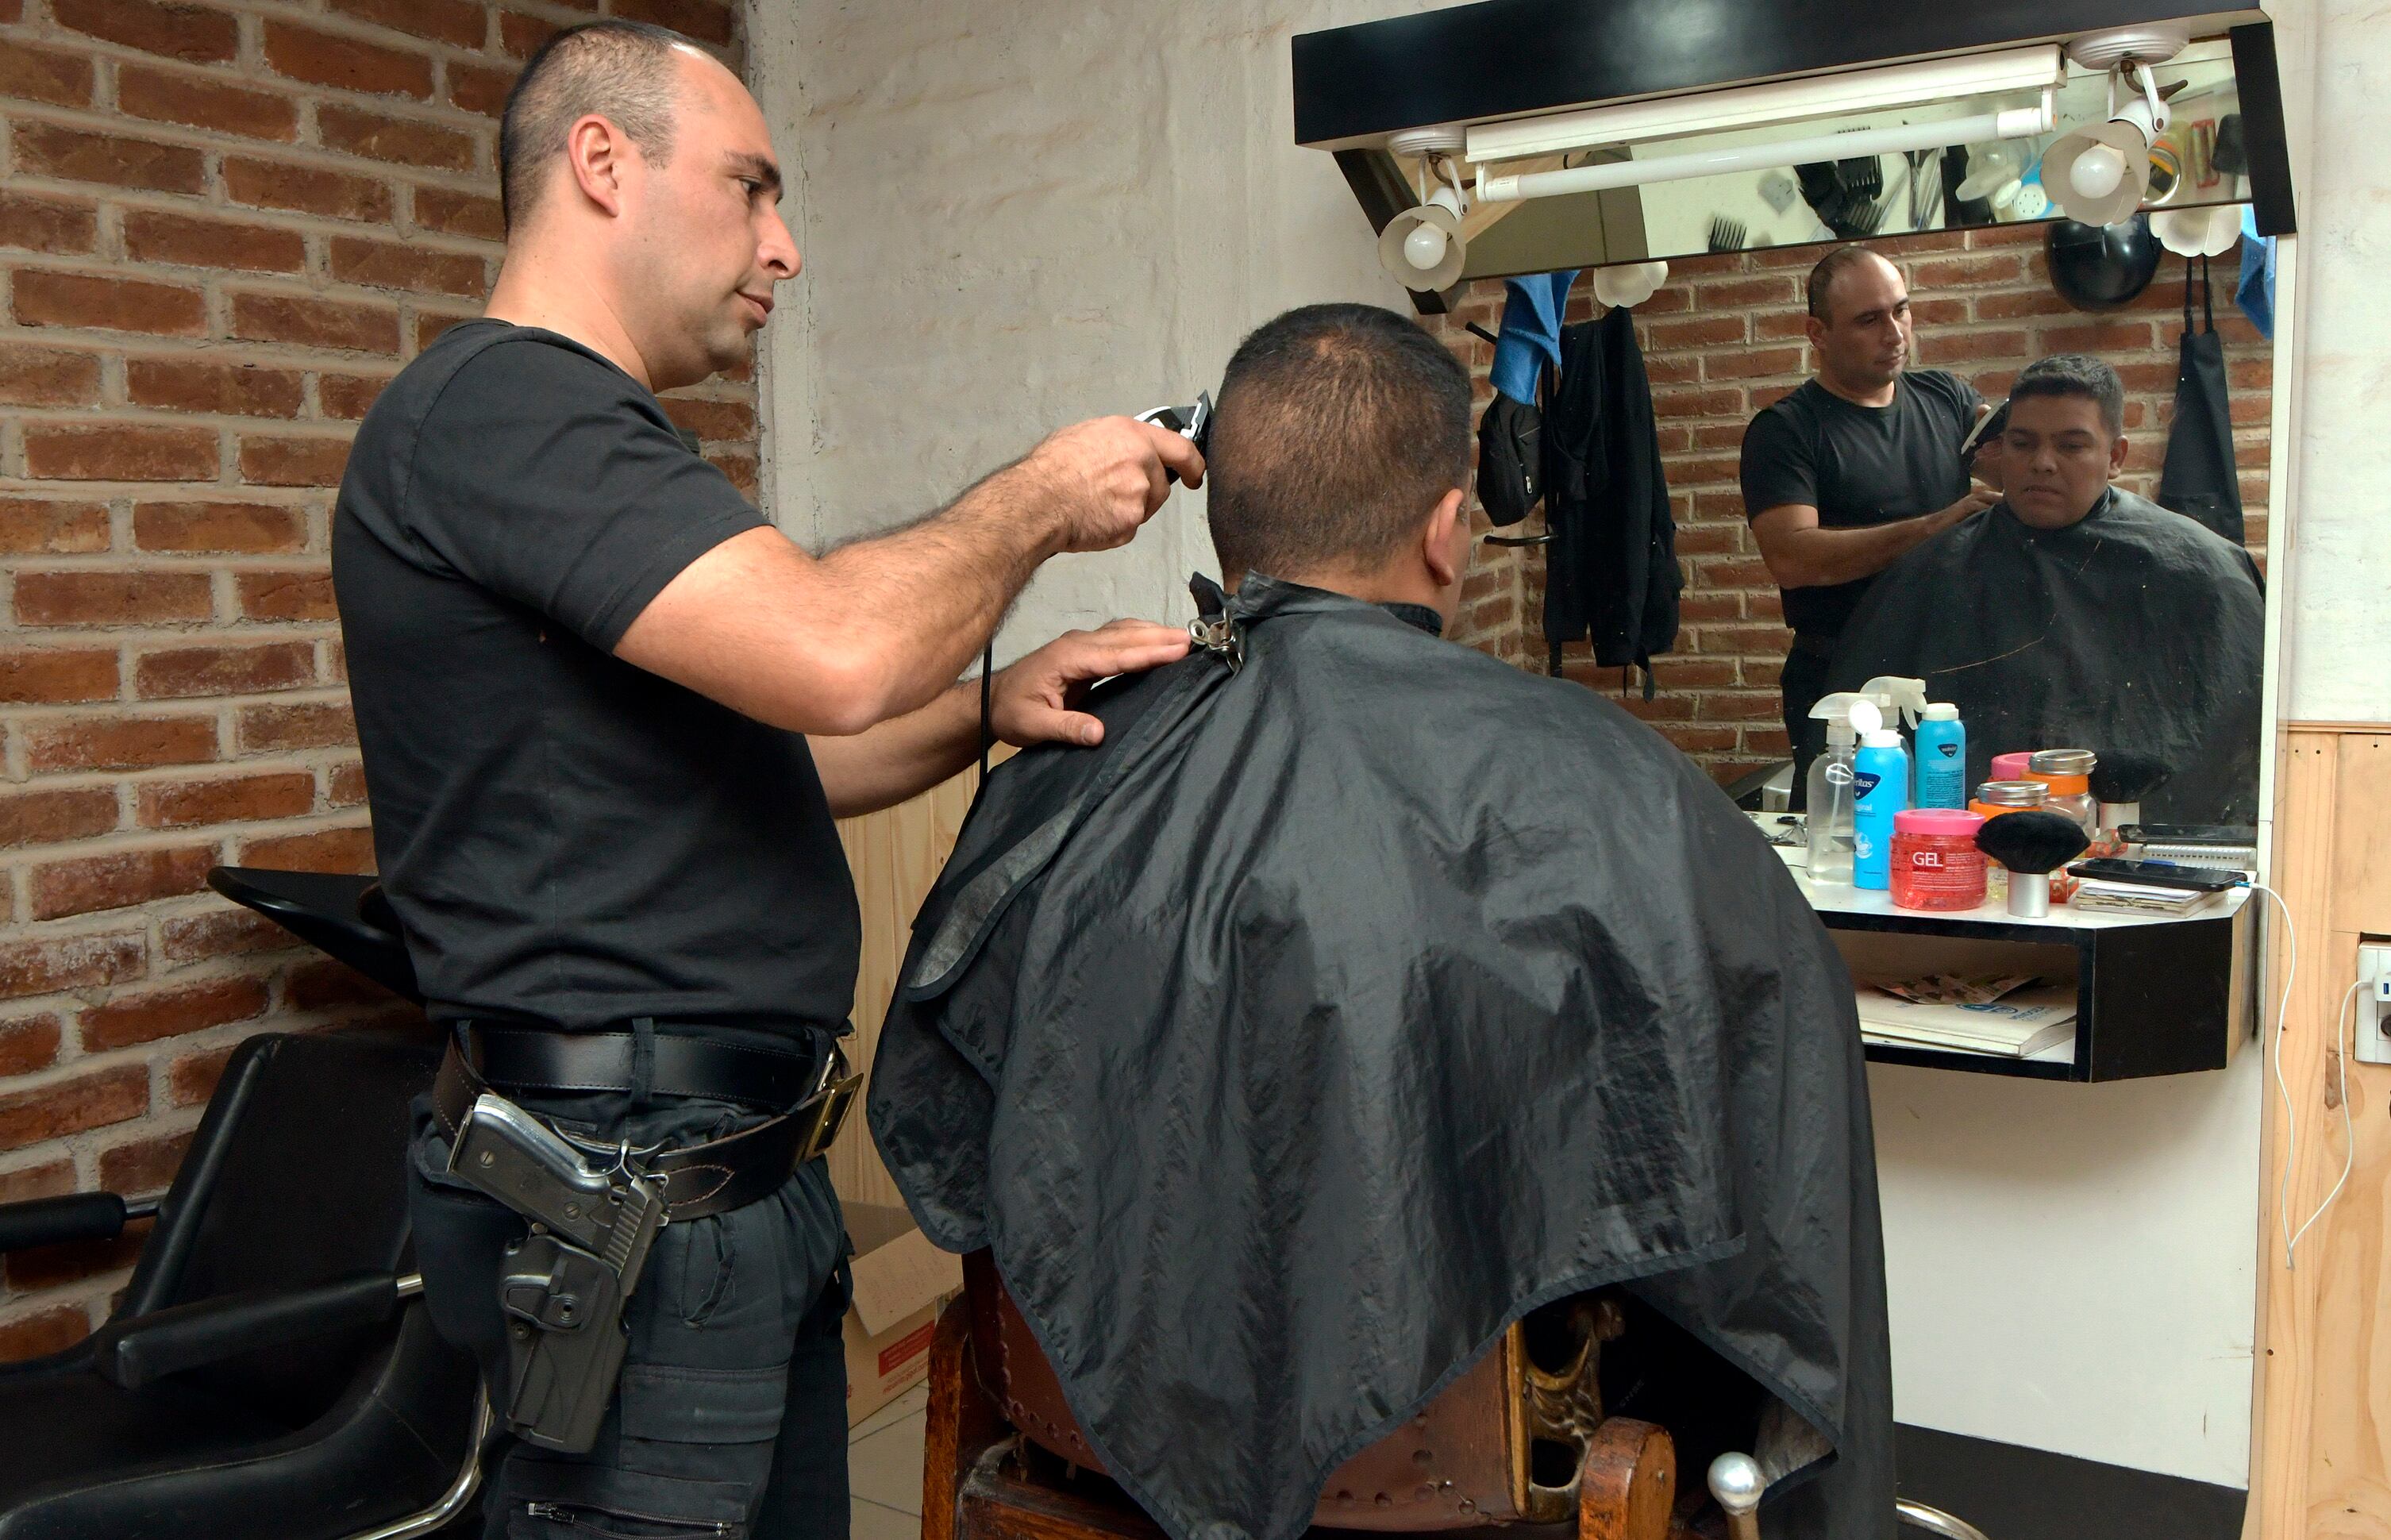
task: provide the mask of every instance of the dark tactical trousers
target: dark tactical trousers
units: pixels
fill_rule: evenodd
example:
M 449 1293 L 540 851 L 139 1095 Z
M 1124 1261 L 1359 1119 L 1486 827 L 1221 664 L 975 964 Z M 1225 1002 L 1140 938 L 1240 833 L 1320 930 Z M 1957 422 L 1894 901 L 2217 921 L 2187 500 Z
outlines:
M 617 1396 L 588 1455 L 567 1456 L 501 1438 L 482 1489 L 485 1540 L 607 1540 L 607 1536 L 796 1540 L 846 1540 L 848 1531 L 845 1365 L 840 1327 L 849 1293 L 844 1222 L 822 1159 L 803 1166 L 772 1197 L 727 1212 L 663 1227 L 626 1312 L 631 1336 Z M 504 1246 L 527 1231 L 522 1216 L 446 1178 L 447 1139 L 425 1097 L 417 1103 L 410 1206 L 427 1308 L 442 1336 L 477 1357 L 496 1408 L 506 1404 L 506 1329 L 496 1289 Z M 640 1145 L 700 1143 L 760 1120 L 753 1109 L 696 1098 L 657 1097 L 633 1110 L 625 1095 L 517 1097 L 526 1108 L 575 1133 Z
M 1806 778 L 1810 765 L 1823 749 L 1825 723 L 1810 718 L 1809 712 L 1825 696 L 1829 659 L 1818 654 L 1793 649 L 1784 660 L 1780 680 L 1784 718 L 1793 761 L 1790 808 L 1795 811 L 1806 811 Z

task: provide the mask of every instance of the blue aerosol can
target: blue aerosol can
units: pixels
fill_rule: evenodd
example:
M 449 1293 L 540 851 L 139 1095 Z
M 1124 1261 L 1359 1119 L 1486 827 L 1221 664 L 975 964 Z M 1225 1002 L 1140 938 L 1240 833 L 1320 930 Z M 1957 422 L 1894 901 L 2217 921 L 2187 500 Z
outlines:
M 1955 704 L 1932 702 L 1926 707 L 1915 732 L 1916 764 L 1915 806 L 1920 809 L 1965 809 L 1968 800 L 1966 730 Z

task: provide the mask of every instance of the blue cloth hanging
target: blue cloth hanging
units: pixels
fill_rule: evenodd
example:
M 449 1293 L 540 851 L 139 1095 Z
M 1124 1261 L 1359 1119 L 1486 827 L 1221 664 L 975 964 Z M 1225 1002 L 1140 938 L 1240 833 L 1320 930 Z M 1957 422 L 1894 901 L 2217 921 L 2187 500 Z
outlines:
M 2271 341 L 2273 332 L 2276 254 L 2276 239 L 2258 234 L 2254 210 L 2246 205 L 2242 212 L 2242 268 L 2234 297 L 2236 304 L 2260 333 Z
M 1578 269 L 1507 278 L 1506 305 L 1490 379 L 1495 390 L 1516 401 L 1532 406 L 1537 404 L 1539 378 L 1546 366 L 1557 370 L 1559 363 L 1559 337 L 1567 298 Z

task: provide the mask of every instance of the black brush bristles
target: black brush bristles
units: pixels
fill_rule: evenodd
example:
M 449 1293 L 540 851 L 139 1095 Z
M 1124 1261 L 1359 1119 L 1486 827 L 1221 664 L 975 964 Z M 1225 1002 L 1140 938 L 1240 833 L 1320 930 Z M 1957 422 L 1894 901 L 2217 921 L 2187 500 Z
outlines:
M 2023 811 L 1993 817 L 1975 835 L 1978 848 L 2013 872 L 2034 874 L 2049 874 L 2082 853 L 2090 842 L 2079 822 L 2062 814 L 2045 811 Z
M 2173 771 L 2165 763 L 2152 757 L 2130 753 L 2101 753 L 2088 779 L 2092 796 L 2101 803 L 2123 804 L 2139 803 L 2168 783 Z

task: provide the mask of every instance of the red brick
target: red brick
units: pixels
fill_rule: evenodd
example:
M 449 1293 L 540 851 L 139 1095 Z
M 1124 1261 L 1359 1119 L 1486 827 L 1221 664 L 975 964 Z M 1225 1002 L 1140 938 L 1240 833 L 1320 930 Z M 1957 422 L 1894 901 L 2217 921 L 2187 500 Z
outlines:
M 205 302 L 200 291 L 186 287 L 125 278 L 46 271 L 19 270 L 13 278 L 12 313 L 20 325 L 57 326 L 191 336 L 205 334 Z
M 2024 274 L 2021 258 L 2014 253 L 1998 252 L 1987 254 L 1949 257 L 1915 263 L 1907 279 L 1912 290 L 1937 291 L 1953 288 L 2018 281 Z
M 112 831 L 118 823 L 117 796 L 111 788 L 100 787 L 24 792 L 0 797 L 0 847 L 19 847 L 80 839 Z
M 1742 549 L 1740 531 L 1735 526 L 1720 523 L 1711 523 L 1696 525 L 1681 526 L 1675 534 L 1675 548 L 1678 553 L 1685 556 L 1736 552 Z
M 1703 622 L 1740 619 L 1743 613 L 1742 600 L 1738 594 L 1694 591 L 1682 594 L 1679 602 L 1679 616 L 1682 624 L 1690 625 Z
M 226 906 L 164 920 L 160 925 L 162 955 L 171 962 L 187 963 L 225 956 L 290 949 L 300 944 L 288 931 L 248 910 Z
M 1804 304 L 1800 281 L 1787 275 L 1707 280 L 1700 286 L 1695 307 L 1707 310 L 1727 307 L 1757 307 L 1766 305 L 1798 306 Z
M 353 715 L 345 701 L 246 705 L 239 710 L 238 740 L 243 754 L 343 745 L 356 741 Z
M 338 486 L 351 447 L 347 438 L 241 436 L 238 458 L 241 480 L 250 485 L 285 486 Z
M 376 865 L 369 830 L 361 826 L 302 835 L 244 840 L 239 848 L 239 863 L 276 869 L 345 874 L 370 874 Z M 310 1003 L 300 1001 L 296 974 L 291 987 L 292 1003 L 307 1008 Z
M 233 202 L 249 206 L 299 212 L 372 223 L 389 223 L 395 204 L 390 185 L 368 176 L 312 167 L 226 156 L 223 169 L 226 191 Z
M 433 251 L 395 243 L 336 237 L 330 246 L 330 268 L 336 278 L 361 285 L 472 297 L 480 296 L 485 289 L 484 262 L 480 256 Z
M 77 1189 L 72 1160 L 59 1159 L 0 1173 L 0 1204 L 8 1204 L 33 1198 L 69 1195 Z
M 486 20 L 484 6 L 462 0 L 332 0 L 332 11 L 407 33 L 468 48 L 478 48 L 485 37 Z
M 448 102 L 460 109 L 493 118 L 499 118 L 516 78 L 516 71 L 469 65 L 452 60 L 446 66 Z
M 0 1149 L 12 1149 L 129 1120 L 149 1110 L 148 1069 L 140 1065 L 125 1065 L 0 1096 Z
M 1762 312 L 1753 317 L 1753 337 L 1755 341 L 1769 342 L 1805 341 L 1807 334 L 1807 317 L 1804 311 Z
M 2003 330 L 1937 332 L 1926 346 L 1927 361 L 1935 368 L 1981 361 L 2023 360 L 2036 356 L 2036 348 L 2024 330 Z
M 297 138 L 298 110 L 295 99 L 281 94 L 243 88 L 205 77 L 125 64 L 118 71 L 117 99 L 121 109 L 133 117 L 288 143 Z
M 1795 347 L 1707 353 L 1702 357 L 1703 379 L 1714 381 L 1794 373 L 1801 366 L 1803 351 Z
M 756 425 L 754 408 L 745 403 L 677 398 L 666 398 L 661 403 L 666 414 L 678 426 L 695 432 L 704 441 L 747 442 L 756 436 Z
M 34 194 L 0 190 L 0 246 L 56 254 L 77 254 L 92 252 L 97 243 L 96 205 Z
M 507 53 L 519 59 L 526 58 L 549 38 L 562 29 L 557 24 L 547 19 L 511 10 L 504 10 L 499 13 L 502 45 Z
M 345 808 L 364 804 L 368 799 L 368 787 L 361 762 L 352 761 L 335 767 L 330 775 L 327 798 L 330 805 L 335 808 Z
M 259 554 L 297 551 L 304 547 L 305 530 L 302 510 L 275 504 L 214 501 L 145 501 L 135 504 L 133 522 L 135 543 L 139 550 L 157 551 Z
M 339 618 L 329 573 L 320 569 L 239 573 L 237 582 L 242 615 L 247 618 L 264 620 L 328 620 Z
M 133 357 L 126 360 L 128 398 L 140 406 L 195 412 L 284 418 L 295 418 L 304 406 L 304 382 L 299 371 L 184 357 Z
M 718 0 L 614 0 L 612 15 L 664 26 L 702 42 L 721 45 L 733 41 L 732 11 Z
M 1736 749 L 1738 734 L 1734 728 L 1682 725 L 1661 726 L 1659 730 L 1676 748 L 1688 753 L 1725 751 Z
M 97 403 L 99 393 L 99 368 L 98 359 L 88 354 L 15 344 L 0 340 L 0 405 L 41 407 L 81 406 Z
M 704 457 L 720 471 L 741 493 L 752 500 L 759 495 L 759 464 L 756 457 L 750 453 L 727 450 L 713 450 Z
M 0 97 L 66 106 L 84 107 L 92 100 L 95 71 L 88 56 L 59 52 L 13 39 L 0 52 Z
M 292 295 L 250 292 L 232 295 L 232 335 L 242 340 L 284 343 L 353 351 L 396 354 L 400 341 L 396 310 L 381 305 L 353 304 Z
M 2076 352 L 2101 354 L 2112 352 L 2149 352 L 2157 345 L 2152 323 L 2145 320 L 2109 320 L 2076 326 L 2046 328 L 2039 335 L 2038 342 L 2042 353 Z M 2163 366 L 2172 377 L 2174 365 Z
M 1744 397 L 1740 389 L 1730 387 L 1716 387 L 1705 389 L 1690 389 L 1656 393 L 1653 403 L 1656 415 L 1665 419 L 1725 416 L 1741 417 L 1744 412 Z
M 1718 694 L 1705 693 L 1699 697 L 1696 715 L 1702 719 L 1712 721 L 1770 720 L 1780 718 L 1782 712 L 1782 700 L 1779 694 Z
M 196 149 L 113 135 L 99 134 L 19 119 L 13 126 L 16 168 L 19 174 L 165 192 L 197 194 L 205 189 L 204 156 Z
M 129 1197 L 159 1193 L 169 1187 L 188 1148 L 193 1134 L 187 1132 L 134 1142 L 103 1151 L 98 1159 L 101 1188 Z
M 233 17 L 208 6 L 155 0 L 52 0 L 51 14 L 62 26 L 128 47 L 193 62 L 227 62 L 236 58 L 239 26 Z
M 1738 683 L 1738 664 L 1730 659 L 1665 657 L 1654 659 L 1653 669 L 1657 685 L 1661 691 L 1672 692 L 1714 687 L 1729 687 Z
M 302 271 L 305 264 L 304 239 L 297 231 L 279 227 L 199 218 L 155 211 L 134 210 L 123 216 L 127 255 L 138 262 L 287 273 Z
M 60 1352 L 81 1342 L 91 1334 L 91 1324 L 83 1307 L 63 1303 L 0 1326 L 0 1364 L 26 1361 Z
M 424 228 L 441 233 L 498 241 L 505 238 L 500 202 L 495 198 L 435 188 L 419 186 L 412 190 L 413 222 Z
M 36 773 L 149 767 L 209 762 L 216 757 L 217 731 L 213 716 L 88 718 L 32 724 L 25 728 L 30 767 Z
M 378 394 L 389 383 L 390 376 L 328 375 L 318 377 L 318 394 L 322 411 L 328 418 L 353 421 L 363 419 Z
M 119 692 L 117 655 L 113 651 L 48 650 L 0 651 L 0 704 L 45 703 L 57 704 L 114 699 Z
M 138 821 L 144 828 L 184 827 L 305 816 L 314 809 L 315 783 L 313 775 L 303 771 L 141 786 L 138 797 Z
M 376 95 L 401 95 L 427 100 L 432 93 L 432 61 L 422 54 L 382 46 L 348 36 L 269 18 L 264 27 L 264 56 L 268 66 L 282 75 L 317 84 Z
M 254 977 L 234 977 L 113 996 L 104 1004 L 84 1010 L 78 1033 L 86 1051 L 94 1053 L 123 1048 L 253 1017 L 264 1012 L 269 1001 L 265 985 Z
M 2237 391 L 2269 391 L 2272 384 L 2272 357 L 2261 357 L 2228 359 L 2228 376 L 2229 387 Z
M 1742 748 L 1748 753 L 1767 755 L 1777 757 L 1790 757 L 1790 738 L 1782 727 L 1769 728 L 1747 726 L 1743 731 Z
M 35 866 L 30 874 L 29 899 L 31 917 L 43 920 L 121 908 L 202 890 L 208 871 L 216 863 L 217 850 L 213 844 L 162 849 L 130 851 L 62 860 Z
M 318 125 L 327 147 L 370 159 L 455 171 L 472 170 L 474 162 L 474 136 L 468 133 L 351 107 L 328 104 L 318 108 Z
M 1747 423 L 1730 421 L 1698 425 L 1691 430 L 1690 447 L 1701 451 L 1738 450 L 1747 429 Z
M 201 572 L 70 572 L 20 573 L 16 579 L 15 612 L 19 625 L 155 625 L 211 618 L 213 611 L 210 576 Z
M 212 1096 L 234 1051 L 234 1046 L 228 1045 L 176 1060 L 168 1070 L 169 1098 L 178 1107 L 203 1104 Z
M 453 326 L 477 318 L 476 314 L 464 312 L 446 313 L 419 311 L 416 324 L 415 343 L 418 353 L 430 346 L 438 336 Z
M 2056 292 L 2046 288 L 2033 289 L 1979 295 L 1974 300 L 1975 314 L 1979 319 L 1992 320 L 2069 315 L 2074 308 Z
M 42 1070 L 56 1062 L 62 1036 L 59 1017 L 50 1013 L 0 1022 L 0 1078 L 21 1076 Z M 0 1196 L 0 1202 L 14 1201 Z
M 287 689 L 314 682 L 314 647 L 308 642 L 276 642 L 264 644 L 210 646 L 169 649 L 144 654 L 136 663 L 136 688 L 137 695 L 149 699 L 228 696 Z

